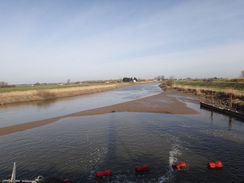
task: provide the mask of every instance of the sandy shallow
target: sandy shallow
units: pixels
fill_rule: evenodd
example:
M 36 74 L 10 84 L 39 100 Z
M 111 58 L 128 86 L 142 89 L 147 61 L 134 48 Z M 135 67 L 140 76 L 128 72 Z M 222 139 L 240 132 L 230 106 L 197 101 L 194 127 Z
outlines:
M 30 129 L 38 127 L 52 123 L 64 118 L 76 116 L 94 115 L 110 113 L 119 112 L 136 112 L 159 113 L 183 114 L 195 114 L 199 113 L 186 105 L 185 101 L 195 103 L 199 103 L 200 101 L 199 99 L 187 96 L 187 95 L 175 92 L 171 90 L 168 90 L 159 94 L 141 99 L 136 100 L 118 104 L 99 108 L 88 110 L 70 114 L 52 118 L 41 120 L 26 123 L 0 128 L 0 136 L 9 134 Z

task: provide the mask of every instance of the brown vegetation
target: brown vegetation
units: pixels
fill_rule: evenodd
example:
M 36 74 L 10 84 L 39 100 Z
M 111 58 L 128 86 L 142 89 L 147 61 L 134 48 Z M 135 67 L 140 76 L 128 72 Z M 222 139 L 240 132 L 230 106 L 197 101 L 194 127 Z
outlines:
M 167 84 L 167 82 L 164 83 L 160 86 L 165 89 L 170 88 L 171 88 L 180 92 L 183 93 L 193 94 L 201 98 L 205 102 L 216 105 L 221 107 L 239 111 L 240 112 L 244 112 L 244 79 L 242 78 L 233 78 L 221 79 L 215 78 L 211 78 L 209 79 L 198 79 L 176 80 L 172 83 L 170 82 L 171 85 Z
M 0 105 L 14 103 L 27 102 L 34 101 L 47 100 L 59 98 L 66 97 L 76 96 L 85 94 L 96 93 L 110 90 L 130 85 L 130 83 L 118 83 L 120 84 L 101 85 L 87 86 L 70 88 L 54 89 L 39 90 L 21 91 L 2 93 L 0 93 Z
M 167 79 L 165 83 L 167 87 L 172 87 L 174 83 L 174 79 L 175 80 L 173 76 L 171 76 L 168 80 Z
M 244 112 L 244 94 L 236 90 L 231 89 L 225 90 L 208 89 L 199 87 L 195 87 L 179 86 L 175 86 L 175 84 L 172 88 L 183 93 L 190 93 L 195 95 L 203 99 L 205 102 L 214 104 L 218 105 L 222 107 L 226 107 L 231 108 L 235 110 L 237 110 L 241 112 Z

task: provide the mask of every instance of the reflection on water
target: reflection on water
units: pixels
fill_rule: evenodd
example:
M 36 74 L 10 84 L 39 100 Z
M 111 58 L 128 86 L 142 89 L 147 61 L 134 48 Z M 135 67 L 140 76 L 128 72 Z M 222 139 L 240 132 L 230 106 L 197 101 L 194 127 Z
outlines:
M 63 115 L 81 111 L 116 104 L 133 100 L 157 94 L 163 91 L 158 87 L 159 83 L 151 83 L 149 84 L 137 85 L 121 88 L 115 90 L 99 93 L 79 96 L 75 97 L 63 98 L 56 100 L 52 100 L 37 102 L 31 102 L 23 104 L 8 105 L 0 106 L 0 127 L 8 126 L 16 124 L 44 119 L 50 118 Z
M 112 113 L 100 115 L 88 116 L 82 116 L 66 118 L 51 124 L 37 128 L 0 137 L 0 157 L 1 161 L 0 168 L 0 179 L 5 179 L 11 177 L 12 163 L 17 161 L 17 177 L 21 179 L 33 178 L 39 175 L 46 177 L 51 177 L 56 176 L 64 179 L 68 178 L 77 183 L 92 182 L 130 182 L 134 183 L 139 182 L 159 182 L 163 183 L 196 182 L 212 182 L 216 183 L 221 182 L 239 182 L 244 179 L 244 168 L 243 164 L 244 160 L 243 154 L 244 150 L 244 123 L 232 118 L 230 127 L 230 120 L 227 116 L 200 109 L 198 104 L 190 105 L 201 113 L 194 115 L 161 114 L 155 113 Z M 215 169 L 211 170 L 207 168 L 207 162 L 223 161 L 224 169 Z M 109 168 L 112 172 L 112 177 L 105 177 L 101 180 L 95 177 L 95 172 L 108 170 Z M 188 165 L 187 170 L 173 170 L 170 165 L 185 161 Z M 142 166 L 146 164 L 150 166 L 150 172 L 144 173 L 135 173 L 134 166 Z

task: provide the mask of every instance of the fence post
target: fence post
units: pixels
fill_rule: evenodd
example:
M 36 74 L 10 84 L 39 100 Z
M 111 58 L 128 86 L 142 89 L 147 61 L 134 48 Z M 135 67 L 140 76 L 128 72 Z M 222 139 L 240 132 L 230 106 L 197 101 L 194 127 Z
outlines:
M 213 90 L 211 90 L 211 101 L 213 104 Z
M 232 107 L 232 93 L 230 93 L 229 96 L 229 107 Z

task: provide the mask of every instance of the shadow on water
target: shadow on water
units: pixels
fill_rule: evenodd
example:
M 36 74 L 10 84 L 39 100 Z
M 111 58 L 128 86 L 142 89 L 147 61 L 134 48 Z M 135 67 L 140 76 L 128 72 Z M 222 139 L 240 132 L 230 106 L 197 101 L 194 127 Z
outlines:
M 91 171 L 92 175 L 90 175 L 88 179 L 84 179 L 83 182 L 146 182 L 162 182 L 178 182 L 174 178 L 174 172 L 171 166 L 174 163 L 179 162 L 177 158 L 180 154 L 179 147 L 174 137 L 172 140 L 161 138 L 163 144 L 165 141 L 169 141 L 169 147 L 166 153 L 166 157 L 163 158 L 163 159 L 148 153 L 148 152 L 139 151 L 128 148 L 128 145 L 121 137 L 118 132 L 118 123 L 116 115 L 110 115 L 111 118 L 108 130 L 108 151 L 102 163 L 94 166 L 93 171 Z M 112 170 L 112 176 L 110 177 L 96 178 L 95 175 L 96 171 L 104 171 L 107 170 Z M 135 166 L 143 166 L 148 164 L 150 167 L 150 172 L 141 172 L 139 173 L 135 171 Z M 124 157 L 119 154 L 122 152 L 127 155 Z M 147 134 L 145 134 L 143 138 L 147 138 Z M 147 149 L 147 147 L 144 147 L 141 149 Z M 139 142 L 143 146 L 143 142 Z M 140 132 L 138 135 L 142 135 Z M 139 139 L 135 139 L 136 142 Z M 165 156 L 165 153 L 161 155 Z M 182 173 L 180 171 L 180 176 Z M 142 126 L 145 124 L 141 124 Z
M 124 115 L 122 114 L 113 113 L 104 115 L 72 118 L 61 121 L 57 125 L 53 124 L 48 127 L 42 127 L 43 129 L 37 129 L 32 133 L 30 135 L 35 133 L 36 135 L 33 140 L 28 140 L 27 143 L 29 143 L 36 147 L 39 143 L 35 141 L 39 139 L 41 145 L 40 148 L 45 148 L 49 147 L 53 149 L 42 150 L 38 153 L 34 152 L 32 157 L 29 162 L 23 161 L 19 165 L 19 167 L 17 162 L 17 179 L 32 179 L 40 175 L 44 176 L 45 178 L 56 177 L 63 179 L 69 178 L 73 182 L 79 183 L 90 182 L 163 182 L 167 179 L 172 178 L 172 170 L 169 168 L 168 157 L 166 161 L 142 151 L 137 152 L 136 146 L 134 150 L 129 143 L 123 139 L 126 135 L 120 129 L 127 126 L 123 124 L 122 127 L 120 123 L 125 120 L 120 118 Z M 78 156 L 86 156 L 86 153 L 78 152 L 79 151 L 92 152 L 96 148 L 100 149 L 101 155 L 101 160 L 97 161 L 93 161 L 91 168 L 82 170 L 81 158 Z M 83 148 L 79 148 L 74 152 L 69 151 L 69 147 L 74 148 L 73 145 L 81 146 L 78 142 L 86 135 L 80 136 L 78 135 L 94 128 L 93 132 L 89 131 L 87 133 L 94 137 L 96 132 L 102 131 L 102 139 L 93 138 L 91 139 L 92 143 Z M 113 175 L 110 177 L 105 177 L 101 179 L 95 178 L 96 171 L 104 171 L 110 169 Z M 142 166 L 148 164 L 152 171 L 139 174 L 134 171 L 135 166 Z M 40 156 L 49 161 L 45 163 L 32 162 L 31 159 L 37 157 L 41 160 Z M 40 138 L 36 137 L 41 134 L 49 134 L 52 132 L 52 128 L 58 131 L 49 136 Z M 91 125 L 88 127 L 75 124 L 81 120 L 87 121 L 86 124 Z M 63 152 L 68 154 L 64 155 L 54 152 L 64 148 L 64 146 L 68 146 Z M 73 121 L 74 126 L 64 130 L 69 121 Z M 63 158 L 68 158 L 72 157 L 75 160 L 73 165 Z M 31 168 L 26 167 L 28 163 L 32 168 L 34 163 L 36 164 L 35 171 L 31 171 Z M 138 139 L 132 139 L 133 144 L 139 143 L 143 149 L 143 145 L 141 142 L 137 142 Z M 11 166 L 8 172 L 1 172 L 2 175 L 11 175 Z M 72 131 L 75 135 L 70 134 L 65 136 L 64 134 L 73 129 L 77 131 Z M 101 147 L 105 145 L 107 150 L 104 154 L 101 151 Z M 66 162 L 70 168 L 58 168 L 60 165 L 65 166 Z M 89 162 L 89 158 L 93 160 L 98 158 L 91 155 L 87 157 Z M 83 132 L 77 127 L 86 128 Z M 69 146 L 70 140 L 75 141 Z M 134 129 L 130 132 L 135 132 L 138 130 Z M 56 159 L 56 155 L 61 156 L 61 157 Z M 70 166 L 78 166 L 78 168 L 74 168 Z M 26 153 L 23 149 L 21 154 Z M 126 120 L 130 120 L 130 115 Z M 141 132 L 137 134 L 141 137 Z M 44 141 L 47 145 L 42 145 Z M 24 136 L 20 137 L 26 140 Z M 54 138 L 49 140 L 50 136 Z M 50 142 L 51 146 L 46 143 Z M 95 122 L 91 120 L 95 118 Z M 46 150 L 47 154 L 43 154 Z M 101 145 L 96 143 L 101 142 Z M 11 158 L 16 159 L 16 158 L 11 156 Z M 48 130 L 47 133 L 43 131 Z M 99 138 L 100 134 L 96 136 Z M 100 122 L 96 120 L 101 120 Z
M 141 182 L 141 183 L 145 182 L 149 182 L 151 183 L 156 182 L 160 182 L 162 183 L 167 181 L 170 182 L 174 180 L 173 175 L 173 170 L 170 165 L 173 163 L 172 159 L 176 159 L 177 153 L 170 153 L 177 150 L 174 149 L 169 152 L 169 158 L 171 162 L 165 161 L 156 157 L 143 152 L 135 153 L 136 150 L 134 151 L 127 147 L 128 145 L 122 138 L 118 131 L 118 127 L 116 115 L 112 113 L 110 120 L 108 129 L 108 150 L 104 159 L 101 163 L 94 166 L 90 176 L 86 179 L 82 180 L 82 182 L 90 182 L 94 183 L 99 182 Z M 100 178 L 95 177 L 96 171 L 104 171 L 107 170 L 112 170 L 112 176 Z M 148 164 L 150 167 L 150 171 L 140 172 L 136 172 L 135 169 L 136 166 L 143 166 Z M 123 152 L 123 154 L 126 154 L 126 158 L 119 155 L 119 152 Z M 147 138 L 146 136 L 143 138 Z

